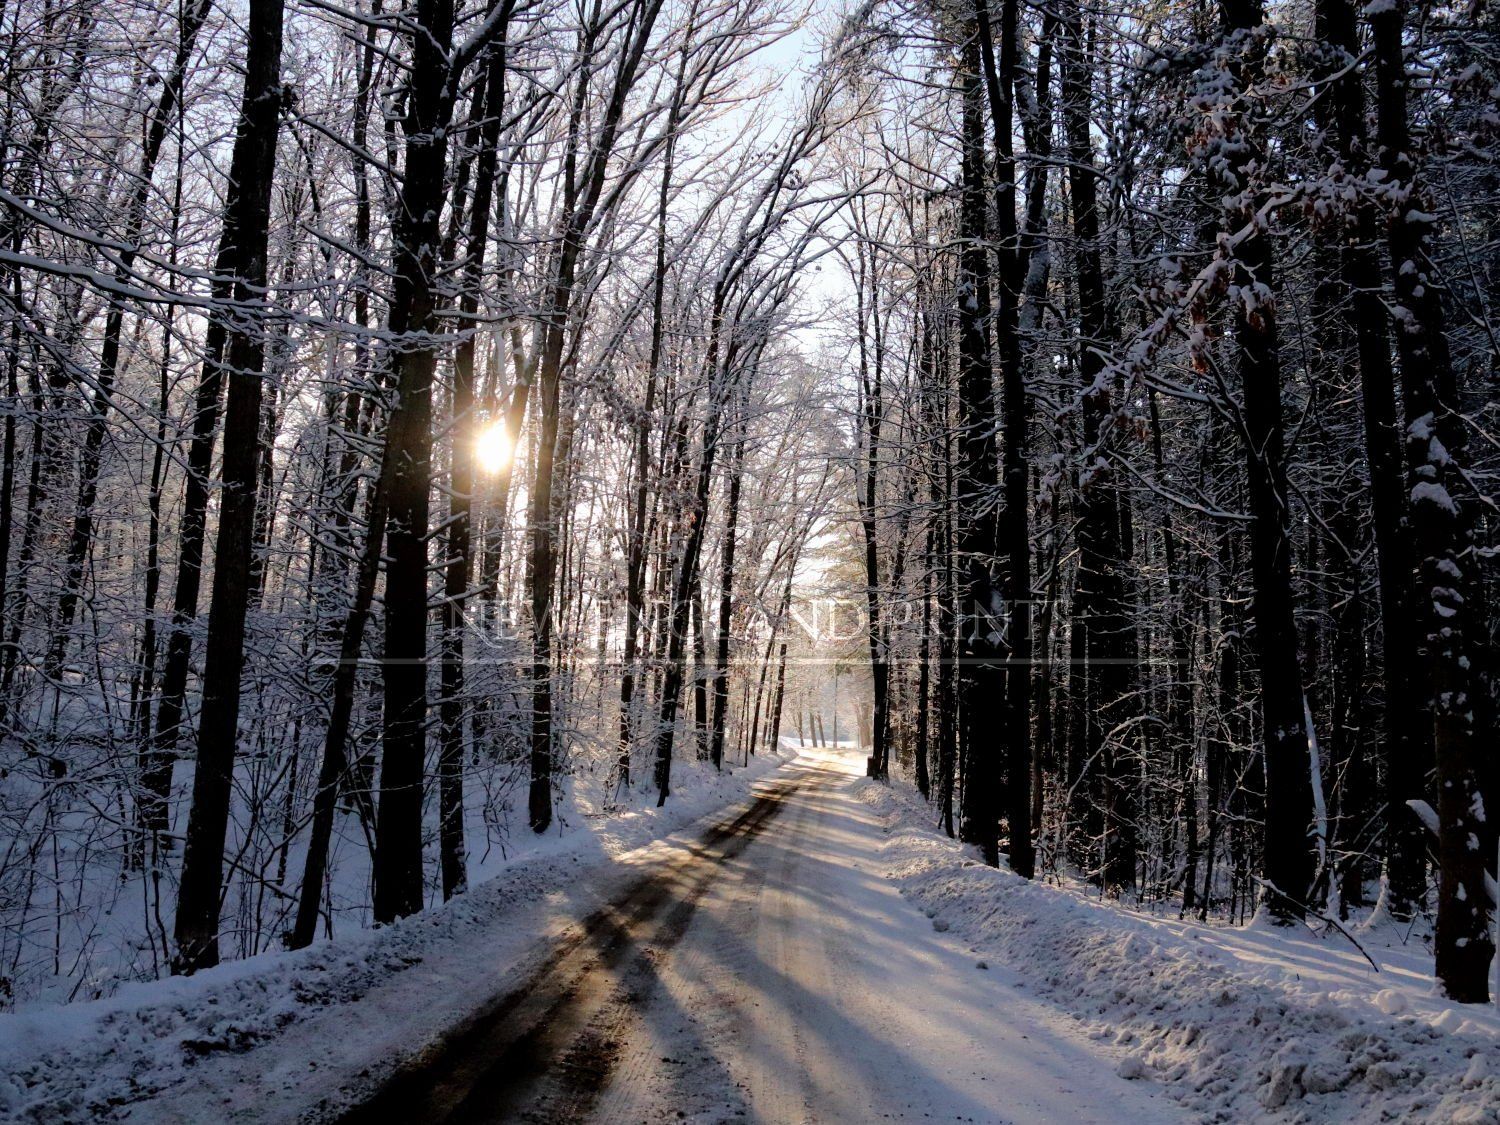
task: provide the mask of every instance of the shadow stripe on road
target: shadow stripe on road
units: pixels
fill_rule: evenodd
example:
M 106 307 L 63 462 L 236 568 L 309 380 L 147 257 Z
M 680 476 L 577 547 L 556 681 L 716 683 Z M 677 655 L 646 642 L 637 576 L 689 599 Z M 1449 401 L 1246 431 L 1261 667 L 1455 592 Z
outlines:
M 389 1122 L 578 1121 L 588 1114 L 609 1081 L 634 1009 L 646 1001 L 656 983 L 656 963 L 684 934 L 698 901 L 714 882 L 719 864 L 741 853 L 775 818 L 804 781 L 797 779 L 765 787 L 740 813 L 709 828 L 685 855 L 642 875 L 562 939 L 522 985 L 502 995 L 410 1057 L 369 1099 L 341 1115 L 345 1125 L 371 1125 Z

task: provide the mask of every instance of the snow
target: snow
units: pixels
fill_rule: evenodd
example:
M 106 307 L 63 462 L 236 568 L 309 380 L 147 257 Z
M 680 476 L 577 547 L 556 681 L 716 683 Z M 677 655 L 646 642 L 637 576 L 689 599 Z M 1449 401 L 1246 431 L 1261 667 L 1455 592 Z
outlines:
M 141 1120 L 155 1122 L 323 1120 L 365 1097 L 389 1074 L 534 973 L 565 933 L 648 870 L 692 854 L 703 830 L 768 773 L 800 786 L 778 819 L 716 875 L 640 1009 L 598 1120 L 648 1120 L 641 1107 L 679 1106 L 695 1120 L 723 1120 L 726 1105 L 768 1122 L 815 1110 L 819 1120 L 921 1119 L 1152 1122 L 1186 1116 L 1204 1120 L 1500 1122 L 1500 1018 L 1493 1009 L 1449 1004 L 1433 985 L 1429 950 L 1379 913 L 1358 934 L 1382 966 L 1378 972 L 1345 939 L 1258 923 L 1240 929 L 1162 918 L 1096 900 L 1086 889 L 1026 880 L 976 862 L 973 851 L 932 830 L 933 811 L 905 786 L 864 779 L 862 748 L 784 749 L 730 775 L 680 763 L 678 791 L 667 807 L 580 818 L 580 828 L 521 847 L 462 898 L 391 927 L 227 965 L 191 978 L 128 985 L 108 999 L 0 1016 L 0 1119 L 26 1121 Z
M 1442 485 L 1431 481 L 1418 481 L 1411 490 L 1411 500 L 1413 504 L 1431 503 L 1451 515 L 1456 514 L 1457 509 L 1448 492 Z
M 1439 823 L 1438 816 L 1429 803 L 1421 799 L 1409 799 L 1406 804 L 1426 828 L 1435 835 L 1439 832 Z
M 1374 996 L 1374 1004 L 1384 1013 L 1391 1016 L 1401 1015 L 1410 1009 L 1406 994 L 1397 989 L 1383 989 Z
M 624 1028 L 605 1023 L 625 1046 L 591 1122 L 624 1123 L 684 1119 L 705 1124 L 746 1120 L 775 1125 L 796 1122 L 860 1125 L 881 1120 L 1150 1125 L 1184 1117 L 1153 1081 L 1131 1081 L 1131 1052 L 1088 1040 L 1069 1017 L 1031 995 L 1022 976 L 983 961 L 903 898 L 887 879 L 882 818 L 861 799 L 865 750 L 809 750 L 782 775 L 799 783 L 776 820 L 739 855 L 723 863 L 678 944 L 652 957 L 655 986 L 628 1014 Z
M 1151 916 L 1094 898 L 1084 889 L 1032 881 L 973 862 L 973 851 L 932 830 L 933 811 L 903 785 L 860 782 L 860 797 L 885 820 L 884 867 L 901 892 L 935 919 L 948 923 L 947 937 L 1034 982 L 1041 998 L 1076 1017 L 1094 1038 L 1132 1052 L 1116 1073 L 1153 1080 L 1205 1121 L 1274 1119 L 1304 1122 L 1500 1121 L 1500 1018 L 1492 1006 L 1453 1006 L 1434 987 L 1430 950 L 1389 921 L 1364 929 L 1359 941 L 1378 953 L 1379 973 L 1342 937 L 1256 924 L 1240 929 Z
M 1117 1075 L 1128 1080 L 1136 1080 L 1146 1076 L 1146 1066 L 1139 1055 L 1133 1054 L 1127 1056 L 1121 1060 L 1117 1068 Z
M 612 816 L 579 814 L 575 830 L 517 841 L 503 861 L 497 855 L 477 869 L 467 895 L 381 930 L 354 930 L 296 953 L 275 952 L 225 964 L 195 976 L 126 984 L 107 999 L 0 1014 L 0 1120 L 59 1122 L 134 1117 L 154 1121 L 207 1121 L 229 1116 L 226 1103 L 262 1121 L 296 1116 L 309 1104 L 341 1102 L 495 993 L 537 947 L 595 906 L 659 845 L 652 843 L 743 797 L 751 781 L 795 758 L 797 750 L 784 747 L 776 754 L 759 756 L 746 768 L 717 775 L 705 763 L 676 763 L 672 799 L 660 810 L 647 803 Z

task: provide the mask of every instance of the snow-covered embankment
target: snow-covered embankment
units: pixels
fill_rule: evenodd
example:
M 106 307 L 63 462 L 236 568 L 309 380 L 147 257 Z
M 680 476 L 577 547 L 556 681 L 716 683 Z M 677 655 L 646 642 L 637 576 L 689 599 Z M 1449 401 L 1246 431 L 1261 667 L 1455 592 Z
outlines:
M 677 763 L 672 799 L 661 810 L 643 796 L 636 807 L 604 816 L 579 809 L 568 813 L 571 831 L 518 839 L 506 862 L 487 864 L 469 894 L 389 927 L 358 932 L 293 953 L 265 954 L 189 977 L 130 984 L 108 999 L 0 1015 L 0 1121 L 86 1121 L 129 1116 L 151 1121 L 288 1120 L 331 1114 L 369 1090 L 405 1059 L 518 980 L 568 927 L 608 900 L 677 832 L 690 837 L 747 795 L 751 784 L 797 755 L 793 747 L 755 759 L 748 768 L 719 774 L 699 763 Z
M 1119 1070 L 1124 1077 L 1156 1081 L 1206 1120 L 1231 1121 L 1273 1117 L 1303 1121 L 1426 1121 L 1459 1124 L 1500 1122 L 1500 1021 L 1493 1010 L 1450 1006 L 1434 992 L 1426 951 L 1381 947 L 1376 934 L 1370 949 L 1384 970 L 1377 974 L 1346 941 L 1255 924 L 1243 931 L 1151 918 L 1090 899 L 1074 890 L 1027 880 L 978 864 L 972 851 L 929 828 L 931 813 L 903 784 L 889 787 L 861 779 L 857 794 L 887 821 L 886 874 L 952 938 L 1016 971 L 1039 993 L 1083 1022 L 1089 1034 L 1127 1049 Z

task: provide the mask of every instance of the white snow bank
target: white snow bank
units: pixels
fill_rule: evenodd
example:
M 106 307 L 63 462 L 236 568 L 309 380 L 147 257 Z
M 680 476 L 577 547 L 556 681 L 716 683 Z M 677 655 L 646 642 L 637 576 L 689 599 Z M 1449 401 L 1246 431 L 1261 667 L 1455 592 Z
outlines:
M 1129 1049 L 1121 1076 L 1161 1081 L 1168 1092 L 1209 1121 L 1261 1119 L 1354 1122 L 1403 1120 L 1500 1124 L 1500 1029 L 1492 1010 L 1447 1005 L 1404 958 L 1375 950 L 1384 972 L 1351 967 L 1359 955 L 1307 932 L 1256 927 L 1251 932 L 1146 918 L 1055 886 L 1032 882 L 976 862 L 973 851 L 929 829 L 932 813 L 907 789 L 859 780 L 856 793 L 887 821 L 886 874 L 953 937 L 1015 970 L 1044 997 L 1086 1023 L 1090 1035 Z
M 269 1107 L 280 1096 L 287 1111 L 348 1100 L 351 1074 L 365 1087 L 502 988 L 510 972 L 543 942 L 589 911 L 658 840 L 744 797 L 750 782 L 796 757 L 796 749 L 783 746 L 779 753 L 759 756 L 745 769 L 717 774 L 704 763 L 674 763 L 673 796 L 664 808 L 640 807 L 612 816 L 580 816 L 581 828 L 528 842 L 503 865 L 489 864 L 467 895 L 383 929 L 361 931 L 293 953 L 271 953 L 220 966 L 192 977 L 129 984 L 109 999 L 0 1015 L 0 1120 L 58 1122 L 121 1118 L 136 1112 L 148 1120 L 204 1120 L 230 1116 L 229 1109 L 212 1104 L 226 1088 L 258 1118 L 280 1119 Z M 168 1103 L 186 1095 L 186 1105 L 173 1111 Z

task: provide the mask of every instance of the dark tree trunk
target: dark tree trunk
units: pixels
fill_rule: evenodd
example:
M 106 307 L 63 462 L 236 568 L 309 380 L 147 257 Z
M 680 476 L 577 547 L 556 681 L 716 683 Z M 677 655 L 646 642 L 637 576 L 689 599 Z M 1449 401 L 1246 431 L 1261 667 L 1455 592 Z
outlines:
M 951 435 L 945 419 L 942 443 L 944 451 L 942 475 L 940 546 L 941 571 L 937 610 L 939 649 L 937 694 L 938 742 L 938 795 L 939 817 L 944 831 L 950 838 L 955 836 L 954 807 L 957 767 L 958 716 L 957 655 L 958 590 L 956 569 L 953 502 L 955 493 Z
M 591 30 L 583 53 L 590 58 L 582 65 L 569 130 L 567 169 L 563 189 L 562 230 L 541 337 L 539 363 L 540 423 L 529 520 L 530 536 L 527 577 L 532 624 L 531 713 L 528 802 L 530 826 L 538 834 L 550 827 L 552 816 L 552 602 L 554 582 L 554 477 L 565 339 L 570 321 L 578 264 L 603 188 L 626 106 L 663 0 L 638 0 L 618 55 L 619 60 L 610 97 L 580 178 L 577 173 L 579 137 L 584 126 L 583 105 L 594 46 Z
M 1003 716 L 1004 669 L 997 590 L 992 571 L 996 536 L 994 509 L 998 486 L 993 385 L 989 341 L 990 297 L 982 120 L 981 55 L 978 29 L 972 21 L 966 26 L 959 77 L 962 100 L 962 185 L 959 222 L 960 247 L 956 299 L 959 328 L 959 428 L 956 549 L 964 571 L 959 628 L 960 655 L 959 692 L 963 786 L 959 838 L 978 846 L 986 864 L 998 865 L 1000 763 L 993 745 L 997 705 Z
M 915 768 L 915 784 L 924 800 L 931 799 L 931 782 L 929 770 L 930 736 L 932 631 L 932 571 L 935 564 L 934 530 L 930 522 L 926 533 L 923 560 L 923 576 L 921 589 L 922 611 L 918 661 L 918 681 L 916 693 Z
M 8 634 L 0 662 L 4 664 L 0 677 L 0 719 L 8 713 L 12 700 L 12 691 L 26 617 L 28 580 L 36 555 L 47 497 L 46 474 L 51 445 L 45 413 L 45 396 L 37 369 L 34 365 L 28 373 L 28 392 L 32 405 L 32 419 L 27 491 L 27 512 L 22 531 L 22 539 L 16 561 L 18 580 L 14 589 L 9 591 L 13 607 L 8 617 Z
M 422 811 L 427 711 L 428 529 L 431 475 L 431 404 L 436 351 L 431 340 L 439 328 L 435 289 L 441 267 L 439 245 L 447 154 L 447 128 L 453 112 L 449 55 L 455 14 L 451 0 L 420 0 L 413 12 L 411 88 L 405 116 L 405 168 L 393 236 L 393 277 L 388 328 L 396 343 L 392 360 L 401 425 L 388 429 L 386 458 L 391 464 L 386 528 L 385 647 L 382 664 L 384 692 L 383 739 L 374 860 L 374 918 L 382 923 L 419 912 L 423 906 Z
M 886 729 L 889 683 L 889 667 L 883 635 L 878 542 L 878 477 L 882 423 L 884 419 L 883 352 L 879 316 L 879 278 L 873 249 L 861 242 L 857 247 L 856 306 L 859 365 L 863 473 L 857 496 L 864 556 L 867 642 L 870 662 L 873 709 L 871 748 L 867 771 L 870 777 L 885 780 L 889 771 Z M 872 366 L 866 325 L 867 317 L 874 322 L 874 361 Z M 866 283 L 870 292 L 868 311 L 866 307 Z
M 1361 200 L 1352 219 L 1354 234 L 1340 250 L 1340 273 L 1351 300 L 1346 318 L 1356 340 L 1377 567 L 1382 646 L 1385 823 L 1384 850 L 1391 912 L 1405 920 L 1426 900 L 1426 843 L 1420 822 L 1405 805 L 1407 799 L 1427 792 L 1426 777 L 1432 766 L 1432 721 L 1427 702 L 1426 665 L 1413 608 L 1413 566 L 1393 365 L 1383 297 L 1375 282 L 1382 272 L 1377 253 L 1379 218 L 1372 202 Z M 1372 167 L 1365 143 L 1365 107 L 1360 72 L 1352 69 L 1331 81 L 1332 105 L 1327 124 L 1352 175 L 1362 175 Z M 1319 34 L 1339 55 L 1328 60 L 1329 70 L 1341 72 L 1361 53 L 1354 8 L 1348 0 L 1319 0 Z
M 1030 227 L 1023 237 L 1017 226 L 1016 165 L 1013 153 L 1013 109 L 1019 64 L 1019 36 L 1017 0 L 1002 0 L 998 68 L 985 0 L 978 0 L 980 41 L 997 152 L 996 195 L 1000 302 L 994 325 L 1003 390 L 1002 424 L 1005 436 L 1002 467 L 1004 503 L 996 524 L 997 552 L 1004 557 L 1004 601 L 1007 618 L 1002 641 L 1005 653 L 1005 808 L 1008 824 L 1009 864 L 1014 872 L 1028 878 L 1034 874 L 1035 852 L 1031 832 L 1031 663 L 1032 659 L 1028 449 L 1029 404 L 1025 388 L 1024 356 L 1020 331 L 1020 307 L 1028 271 L 1028 257 L 1038 232 Z
M 1074 703 L 1083 707 L 1086 737 L 1080 750 L 1084 768 L 1098 769 L 1103 785 L 1103 885 L 1113 891 L 1135 886 L 1137 796 L 1128 736 L 1115 733 L 1132 717 L 1134 628 L 1126 607 L 1125 553 L 1119 486 L 1109 465 L 1116 388 L 1101 356 L 1116 334 L 1106 304 L 1090 111 L 1092 92 L 1089 58 L 1080 8 L 1069 2 L 1062 16 L 1064 39 L 1061 54 L 1062 108 L 1069 153 L 1069 183 L 1077 248 L 1076 266 L 1081 336 L 1078 359 L 1082 394 L 1083 464 L 1078 492 L 1078 588 L 1075 598 L 1075 659 L 1082 655 L 1088 692 Z
M 1177 803 L 1181 811 L 1184 843 L 1185 865 L 1182 881 L 1184 914 L 1194 909 L 1199 861 L 1199 841 L 1198 778 L 1195 759 L 1190 629 L 1176 536 L 1169 512 L 1163 512 L 1161 529 L 1162 549 L 1168 589 L 1168 628 L 1170 636 L 1170 683 L 1168 689 L 1168 725 L 1172 736 L 1171 756 L 1175 766 L 1173 773 L 1178 788 Z M 1161 423 L 1156 394 L 1152 390 L 1148 396 L 1154 464 L 1159 475 L 1164 472 Z
M 724 533 L 720 559 L 720 582 L 716 647 L 713 674 L 712 724 L 709 756 L 716 770 L 722 768 L 725 737 L 732 616 L 734 603 L 736 532 L 739 517 L 744 455 L 743 436 L 736 441 L 729 474 Z
M 294 927 L 288 939 L 288 948 L 297 949 L 310 944 L 315 935 L 337 795 L 349 769 L 347 749 L 364 635 L 373 603 L 387 522 L 387 499 L 394 466 L 390 433 L 404 424 L 405 414 L 398 409 L 391 415 L 380 473 L 369 498 L 366 517 L 367 533 L 356 576 L 354 596 L 341 636 L 339 659 L 335 669 L 332 702 L 323 756 L 314 797 L 310 836 Z M 368 803 L 368 796 L 363 788 L 357 790 Z M 367 820 L 371 820 L 370 809 L 363 812 Z
M 1438 905 L 1435 943 L 1436 974 L 1451 1000 L 1481 1004 L 1489 999 L 1488 967 L 1495 951 L 1490 929 L 1482 840 L 1490 839 L 1481 792 L 1482 756 L 1493 753 L 1493 731 L 1476 731 L 1475 658 L 1487 623 L 1473 620 L 1478 562 L 1474 550 L 1470 487 L 1466 478 L 1466 420 L 1461 416 L 1457 382 L 1444 330 L 1443 287 L 1427 253 L 1431 212 L 1411 158 L 1407 98 L 1408 73 L 1403 49 L 1406 0 L 1397 0 L 1370 13 L 1374 42 L 1380 163 L 1399 201 L 1388 218 L 1388 242 L 1398 318 L 1396 336 L 1407 413 L 1407 453 L 1413 533 L 1420 555 L 1413 609 L 1425 637 L 1437 782 Z
M 17 416 L 20 411 L 18 372 L 21 350 L 21 320 L 14 317 L 9 338 L 9 351 L 6 357 L 6 394 L 8 403 L 12 404 L 5 417 L 3 443 L 3 463 L 0 467 L 0 642 L 4 639 L 9 618 L 10 543 L 14 520 L 13 503 L 17 449 Z M 20 306 L 20 289 L 19 274 L 14 274 L 12 280 L 16 305 Z M 0 719 L 5 715 L 4 698 L 0 695 Z M 8 650 L 0 659 L 9 660 Z
M 774 697 L 766 734 L 766 746 L 773 751 L 778 748 L 784 701 L 787 657 L 787 642 L 783 640 L 779 647 Z M 799 718 L 798 731 L 800 744 L 801 741 L 801 726 Z
M 286 942 L 291 949 L 305 948 L 315 937 L 337 797 L 349 771 L 347 749 L 360 657 L 378 575 L 387 515 L 388 477 L 394 463 L 383 455 L 380 471 L 367 499 L 366 540 L 355 571 L 353 591 L 339 636 L 339 654 L 332 681 L 332 702 L 313 802 L 313 811 L 296 916 Z M 351 547 L 354 539 L 348 531 L 357 497 L 355 432 L 362 432 L 362 388 L 345 392 L 343 404 L 344 443 L 339 462 L 333 528 L 337 543 Z M 375 39 L 373 30 L 368 30 L 361 49 L 353 117 L 353 139 L 356 151 L 365 148 L 373 81 Z M 355 241 L 360 251 L 368 251 L 371 229 L 369 179 L 364 159 L 356 155 L 352 162 L 356 190 Z M 363 329 L 369 322 L 369 271 L 361 269 L 354 290 L 355 324 Z M 368 379 L 370 348 L 362 335 L 355 343 L 356 377 Z M 374 819 L 367 788 L 355 788 L 365 823 L 373 826 Z M 329 571 L 334 584 L 343 585 L 343 566 L 334 564 Z M 333 564 L 339 553 L 330 550 L 323 556 Z M 381 0 L 374 0 L 372 13 L 380 14 Z M 400 415 L 391 416 L 387 427 L 398 425 Z
M 1333 818 L 1334 834 L 1329 846 L 1337 856 L 1337 867 L 1330 876 L 1337 879 L 1341 917 L 1348 918 L 1348 908 L 1366 906 L 1364 857 L 1370 841 L 1367 828 L 1376 818 L 1374 775 L 1368 727 L 1363 719 L 1368 711 L 1366 695 L 1366 603 L 1357 559 L 1337 545 L 1331 545 L 1340 555 L 1334 571 L 1338 603 L 1334 623 L 1333 680 L 1330 758 L 1339 782 L 1336 791 L 1336 814 Z M 1330 523 L 1340 544 L 1358 543 L 1361 504 L 1351 495 L 1337 502 Z
M 694 575 L 691 596 L 691 611 L 694 719 L 693 728 L 697 760 L 704 761 L 709 760 L 709 725 L 707 644 L 701 570 L 701 543 L 699 569 Z M 707 520 L 707 508 L 701 508 L 699 519 Z
M 653 275 L 651 337 L 644 399 L 637 423 L 633 467 L 634 484 L 627 551 L 627 611 L 622 659 L 618 767 L 620 784 L 627 788 L 631 783 L 631 759 L 634 742 L 634 703 L 637 684 L 636 666 L 641 619 L 645 611 L 648 475 L 650 471 L 650 440 L 663 352 L 664 330 L 664 303 L 667 274 L 667 217 L 675 155 L 677 115 L 681 108 L 680 95 L 674 99 L 665 148 L 662 178 L 657 197 L 655 260 Z
M 152 837 L 151 825 L 165 824 L 165 805 L 169 797 L 171 781 L 170 769 L 159 770 L 152 750 L 150 700 L 154 688 L 159 644 L 156 627 L 156 611 L 160 585 L 161 503 L 164 477 L 167 419 L 170 402 L 170 366 L 172 330 L 169 324 L 162 332 L 162 357 L 158 372 L 158 415 L 148 497 L 148 521 L 142 632 L 133 695 L 131 730 L 139 745 L 139 779 L 136 795 L 136 820 L 140 836 L 133 848 L 132 862 L 138 865 L 144 862 L 146 845 Z M 180 190 L 175 201 L 180 205 Z
M 1267 885 L 1266 903 L 1273 916 L 1285 924 L 1301 917 L 1314 872 L 1308 832 L 1312 809 L 1310 764 L 1291 575 L 1290 517 L 1283 429 L 1282 380 L 1275 302 L 1274 251 L 1268 231 L 1250 225 L 1264 194 L 1248 169 L 1261 158 L 1253 107 L 1242 97 L 1239 107 L 1240 144 L 1227 172 L 1230 190 L 1243 201 L 1226 212 L 1226 225 L 1232 233 L 1250 227 L 1233 251 L 1235 285 L 1255 299 L 1233 302 L 1232 320 L 1241 380 L 1251 534 L 1253 632 L 1261 676 L 1261 716 L 1266 780 L 1263 872 Z M 1224 17 L 1229 30 L 1240 34 L 1248 54 L 1239 62 L 1241 91 L 1254 85 L 1260 72 L 1260 48 L 1246 37 L 1264 21 L 1260 0 L 1224 0 Z
M 1205 761 L 1205 828 L 1203 888 L 1199 903 L 1199 918 L 1205 921 L 1212 904 L 1216 862 L 1230 786 L 1230 764 L 1235 745 L 1234 709 L 1238 706 L 1241 692 L 1241 643 L 1242 624 L 1236 603 L 1236 585 L 1239 568 L 1234 526 L 1225 522 L 1219 529 L 1216 548 L 1219 579 L 1217 618 L 1220 640 L 1214 688 L 1217 715 L 1206 740 Z M 1221 446 L 1226 426 L 1213 425 L 1210 439 L 1215 449 Z
M 440 851 L 444 900 L 463 892 L 467 886 L 464 831 L 463 767 L 465 754 L 465 661 L 464 626 L 473 569 L 474 541 L 471 516 L 474 481 L 473 450 L 476 433 L 473 423 L 475 354 L 478 335 L 472 321 L 476 317 L 497 171 L 499 131 L 505 107 L 506 39 L 510 5 L 506 4 L 488 64 L 470 214 L 460 311 L 466 333 L 455 353 L 451 450 L 451 492 L 444 596 L 440 718 L 441 740 L 439 763 Z
M 717 437 L 717 410 L 711 405 L 705 425 L 692 506 L 686 516 L 687 531 L 672 592 L 665 667 L 659 704 L 658 722 L 655 737 L 655 782 L 658 793 L 657 806 L 663 805 L 670 794 L 671 757 L 680 698 L 685 678 L 687 636 L 697 580 L 698 561 L 702 545 Z M 717 370 L 709 388 L 711 403 L 716 396 Z M 709 355 L 714 355 L 716 350 L 711 344 Z
M 174 971 L 189 973 L 218 963 L 218 927 L 224 856 L 237 738 L 260 439 L 264 329 L 243 310 L 228 326 L 225 353 L 229 387 L 226 407 L 222 489 L 192 803 L 188 825 L 175 926 Z M 221 279 L 232 279 L 233 300 L 245 305 L 257 299 L 266 286 L 268 230 L 282 96 L 280 80 L 283 22 L 283 0 L 250 0 L 244 93 L 232 159 L 219 264 Z

